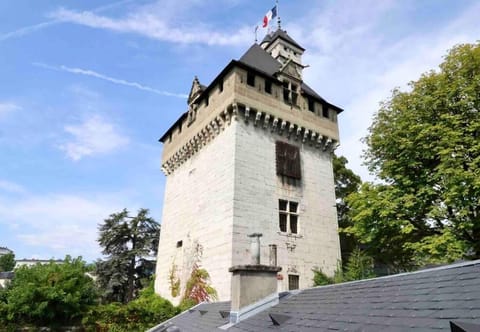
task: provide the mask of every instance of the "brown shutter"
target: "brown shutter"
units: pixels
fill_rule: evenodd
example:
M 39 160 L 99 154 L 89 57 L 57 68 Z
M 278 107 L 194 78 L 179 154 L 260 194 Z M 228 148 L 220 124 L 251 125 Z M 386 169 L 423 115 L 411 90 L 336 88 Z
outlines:
M 301 179 L 301 173 L 300 154 L 299 147 L 278 141 L 276 143 L 276 167 L 277 175 L 281 175 L 296 179 Z

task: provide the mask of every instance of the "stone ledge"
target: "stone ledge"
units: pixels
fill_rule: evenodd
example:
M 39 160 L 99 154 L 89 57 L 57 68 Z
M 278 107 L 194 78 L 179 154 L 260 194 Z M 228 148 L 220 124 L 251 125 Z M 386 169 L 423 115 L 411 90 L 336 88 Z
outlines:
M 239 265 L 233 266 L 229 268 L 229 272 L 234 272 L 232 273 L 239 272 L 265 272 L 276 273 L 282 270 L 282 268 L 278 266 L 272 266 L 264 265 L 258 264 L 260 265 Z

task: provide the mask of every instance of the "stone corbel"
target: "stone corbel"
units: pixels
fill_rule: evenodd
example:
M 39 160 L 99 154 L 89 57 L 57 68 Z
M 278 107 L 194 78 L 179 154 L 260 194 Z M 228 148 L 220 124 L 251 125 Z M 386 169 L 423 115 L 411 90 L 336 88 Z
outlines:
M 238 114 L 238 105 L 237 103 L 233 103 L 232 106 L 232 118 L 235 122 L 237 120 Z
M 297 127 L 295 140 L 296 140 L 300 139 L 298 138 L 301 137 L 302 127 Z
M 225 125 L 223 120 L 221 116 L 217 116 L 216 119 L 216 121 L 219 127 L 219 129 L 223 131 L 224 129 L 224 125 Z
M 231 123 L 231 119 L 230 114 L 228 110 L 229 109 L 225 109 L 223 113 L 224 113 L 225 119 L 229 126 Z
M 304 144 L 307 139 L 309 135 L 309 130 L 307 129 L 305 129 L 302 141 Z
M 295 127 L 295 126 L 294 124 L 290 124 L 288 131 L 287 139 L 288 137 L 289 139 L 291 135 Z
M 282 135 L 284 130 L 285 130 L 285 129 L 287 122 L 283 120 L 281 124 L 280 131 L 280 135 Z
M 272 126 L 271 132 L 273 133 L 277 128 L 278 120 L 279 119 L 275 117 L 273 121 Z
M 248 123 L 250 114 L 250 108 L 247 106 L 245 109 L 245 123 Z
M 332 139 L 328 138 L 325 143 L 324 146 L 323 151 L 327 150 L 332 143 Z
M 254 122 L 254 125 L 257 126 L 258 120 L 259 122 L 262 114 L 262 112 L 261 111 L 257 111 Z
M 265 130 L 268 126 L 270 118 L 270 115 L 268 114 L 266 114 L 264 119 L 264 123 L 263 127 Z
M 319 134 L 317 140 L 317 147 L 321 147 L 322 146 L 323 136 Z

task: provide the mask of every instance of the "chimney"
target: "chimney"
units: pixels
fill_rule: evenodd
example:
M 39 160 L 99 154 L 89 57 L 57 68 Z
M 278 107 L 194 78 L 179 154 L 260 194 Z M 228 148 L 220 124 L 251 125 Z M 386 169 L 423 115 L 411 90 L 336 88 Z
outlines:
M 281 267 L 265 265 L 260 265 L 260 237 L 263 235 L 259 233 L 248 235 L 251 239 L 251 251 L 252 263 L 249 265 L 239 265 L 231 267 L 229 270 L 232 274 L 230 324 L 234 324 L 274 305 L 278 304 L 277 279 L 277 274 L 281 269 Z

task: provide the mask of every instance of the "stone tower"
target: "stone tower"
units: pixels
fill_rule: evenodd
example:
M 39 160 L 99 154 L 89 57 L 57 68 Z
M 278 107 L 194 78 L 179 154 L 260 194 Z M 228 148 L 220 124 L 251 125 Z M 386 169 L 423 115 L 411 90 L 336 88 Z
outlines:
M 335 203 L 334 183 L 331 156 L 339 141 L 337 118 L 342 109 L 326 101 L 303 81 L 302 47 L 283 30 L 279 29 L 265 37 L 260 45 L 254 43 L 239 60 L 232 60 L 208 86 L 203 86 L 195 76 L 188 99 L 188 109 L 159 140 L 163 143 L 162 169 L 167 177 L 155 285 L 156 292 L 175 303 L 179 302 L 193 265 L 197 263 L 209 272 L 212 286 L 217 290 L 219 300 L 229 300 L 231 279 L 228 267 L 250 263 L 250 240 L 247 235 L 253 233 L 262 233 L 261 263 L 281 265 L 282 270 L 278 275 L 278 291 L 310 287 L 313 279 L 312 268 L 318 267 L 331 276 L 340 258 L 340 251 Z

